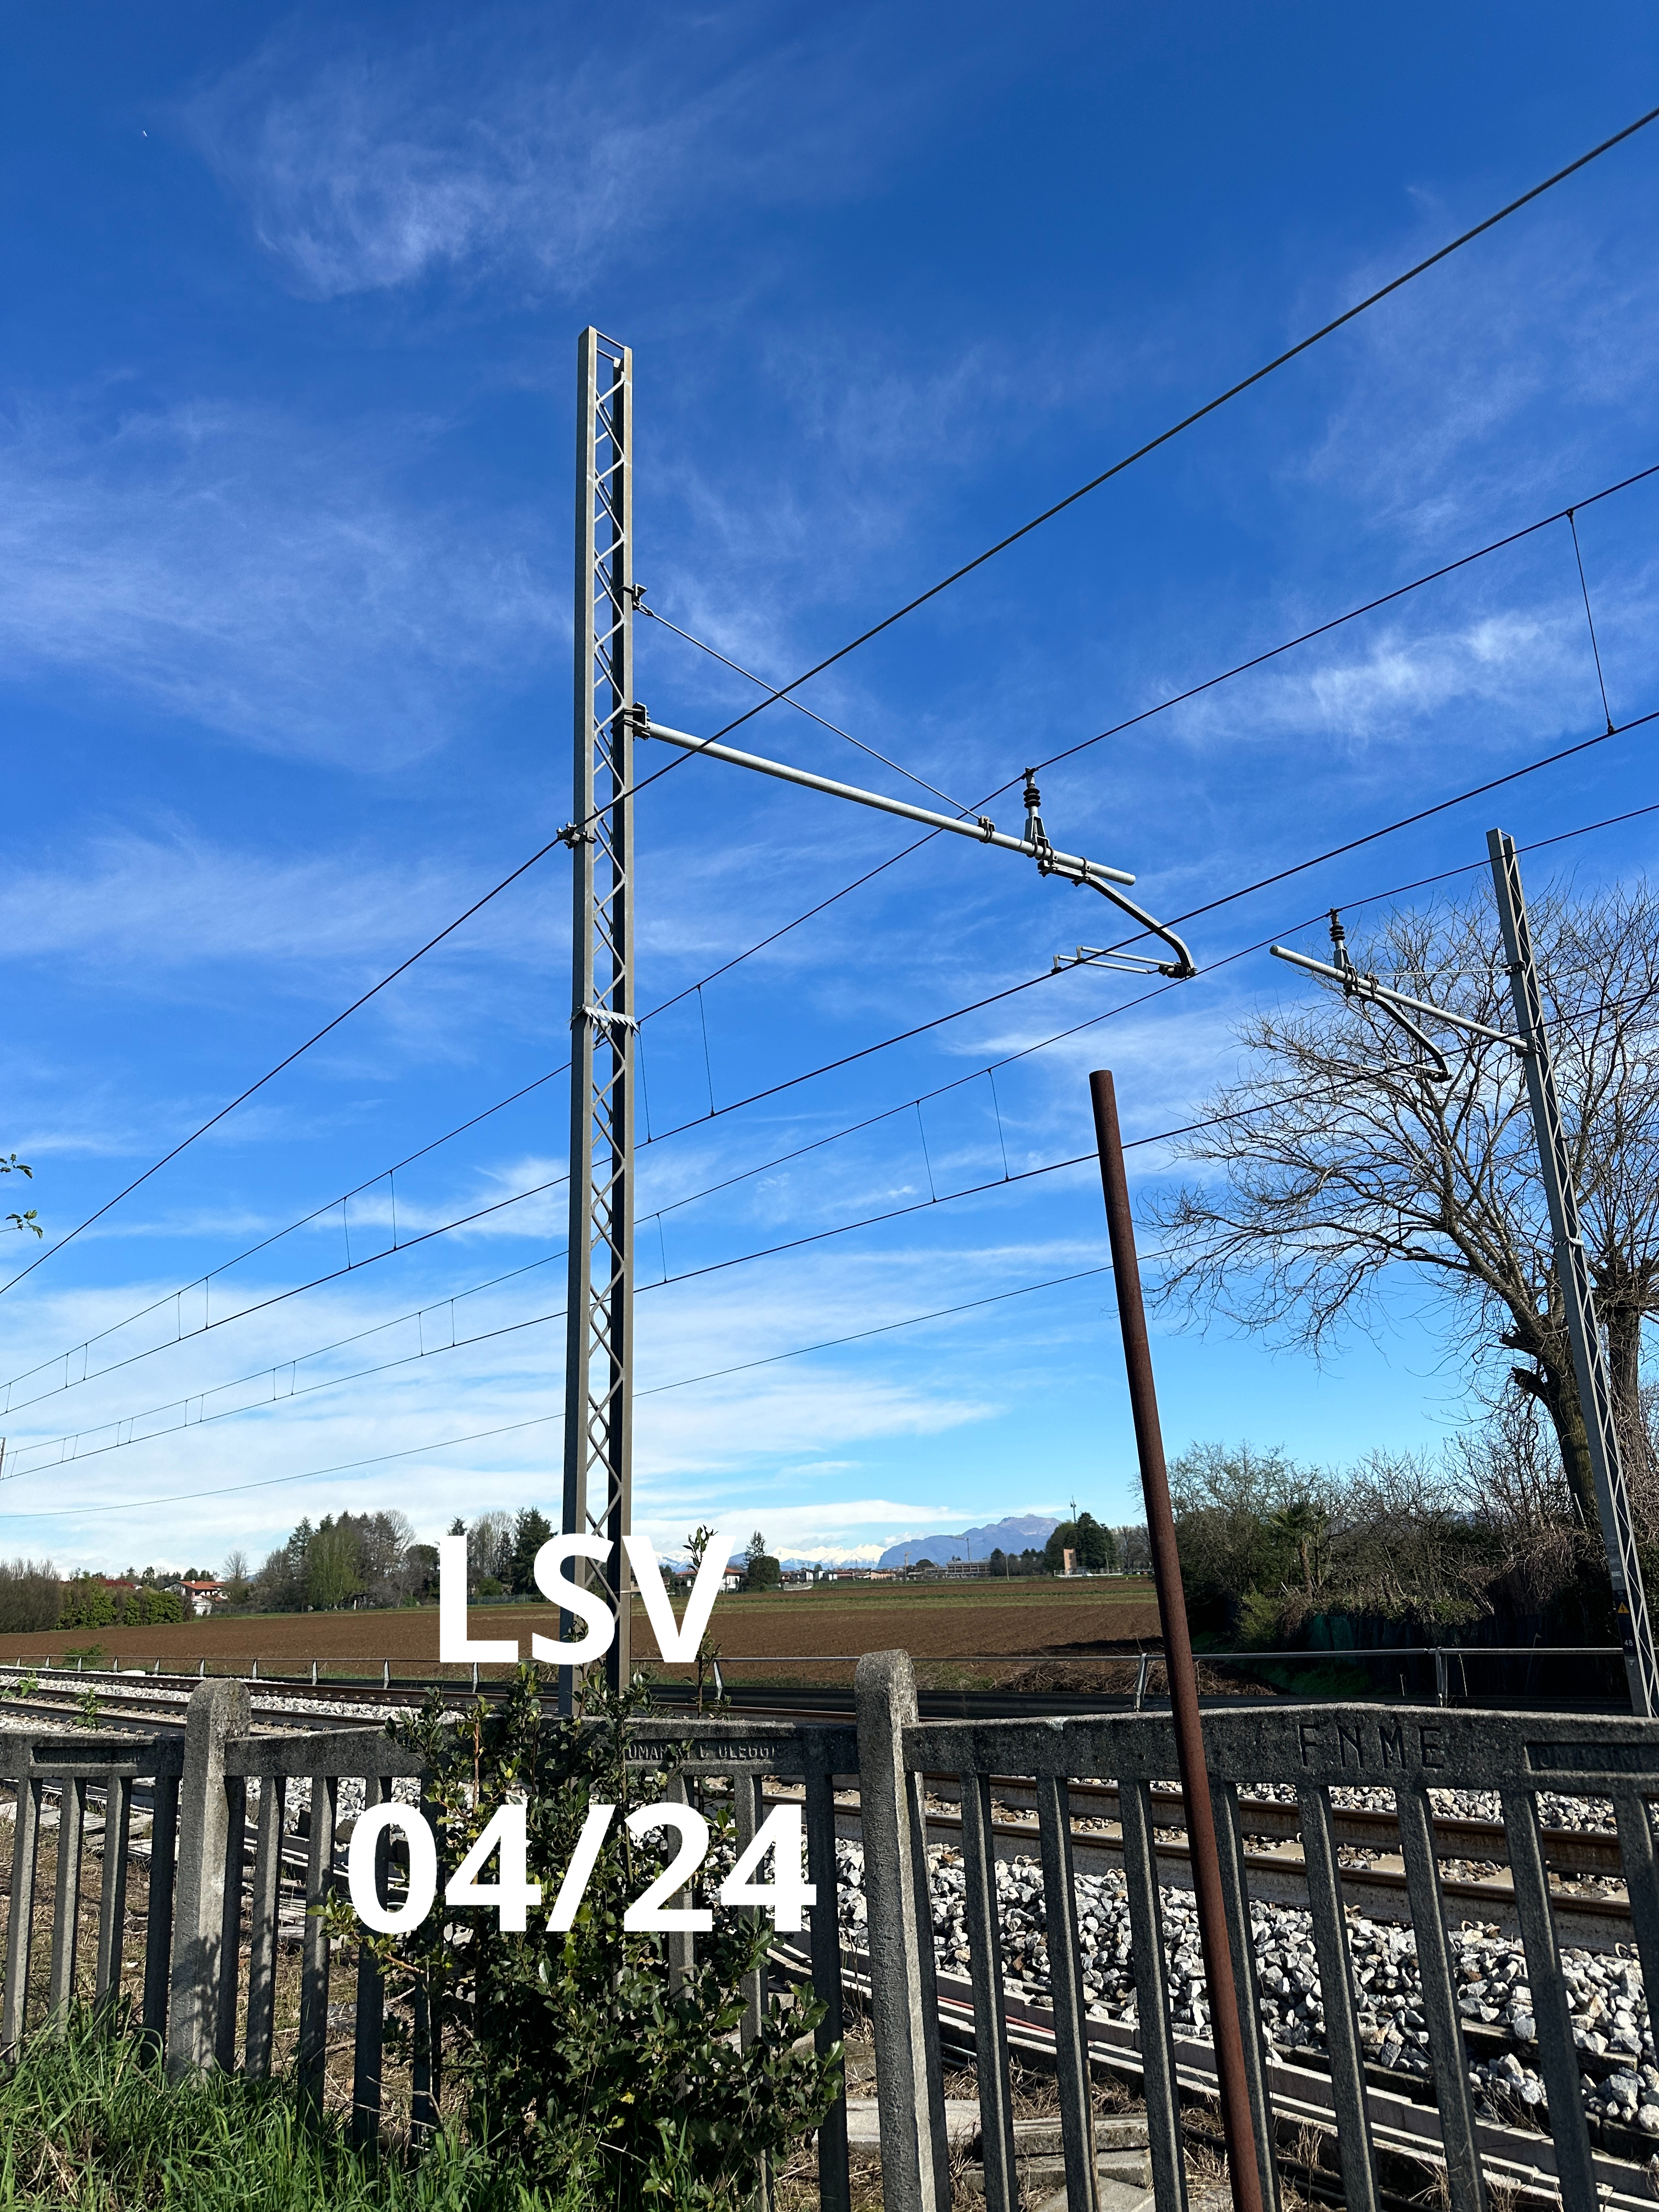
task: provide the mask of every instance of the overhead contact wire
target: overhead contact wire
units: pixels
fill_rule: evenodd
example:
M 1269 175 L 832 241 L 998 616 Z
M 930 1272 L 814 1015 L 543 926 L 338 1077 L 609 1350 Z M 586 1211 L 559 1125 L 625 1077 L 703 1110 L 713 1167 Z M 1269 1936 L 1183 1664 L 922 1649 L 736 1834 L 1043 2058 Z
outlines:
M 714 743 L 873 640 L 1047 523 L 1218 410 L 1658 119 L 1656 106 L 1326 323 L 1018 527 L 812 666 L 774 695 L 730 721 L 704 743 Z M 639 791 L 694 755 L 687 751 L 633 787 Z

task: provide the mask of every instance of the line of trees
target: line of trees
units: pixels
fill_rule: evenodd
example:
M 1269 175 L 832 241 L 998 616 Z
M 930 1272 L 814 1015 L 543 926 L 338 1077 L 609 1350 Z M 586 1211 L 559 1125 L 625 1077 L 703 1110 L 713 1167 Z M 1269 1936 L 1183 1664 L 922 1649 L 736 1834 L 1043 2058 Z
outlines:
M 1089 1572 L 1144 1572 L 1151 1567 L 1145 1524 L 1103 1525 L 1085 1510 L 1074 1519 L 1058 1523 L 1041 1549 L 1027 1546 L 1020 1553 L 1006 1553 L 999 1547 L 990 1555 L 990 1571 L 994 1577 L 1012 1577 L 1036 1575 L 1059 1575 L 1064 1571 L 1064 1554 L 1068 1550 L 1075 1553 L 1075 1566 Z
M 1261 1648 L 1292 1649 L 1340 1638 L 1365 1646 L 1401 1642 L 1606 1643 L 1613 1638 L 1609 1585 L 1598 1540 L 1579 1522 L 1551 1422 L 1536 1395 L 1512 1391 L 1437 1455 L 1371 1453 L 1346 1468 L 1300 1465 L 1281 1451 L 1213 1443 L 1195 1445 L 1171 1465 L 1170 1481 L 1185 1594 L 1194 1629 Z M 1645 1579 L 1654 1588 L 1659 1553 L 1644 1545 Z
M 0 1563 L 0 1633 L 34 1632 L 57 1627 L 64 1601 L 64 1585 L 50 1559 L 39 1562 L 18 1558 L 7 1564 Z
M 289 1612 L 393 1606 L 416 1602 L 436 1589 L 437 1547 L 416 1542 L 412 1524 L 403 1512 L 393 1509 L 370 1514 L 329 1514 L 315 1524 L 302 1519 L 284 1545 L 272 1551 L 249 1583 L 240 1553 L 227 1562 L 228 1597 L 234 1604 L 240 1586 L 247 1589 L 246 1602 L 261 1612 Z
M 486 1598 L 509 1595 L 537 1596 L 532 1565 L 538 1550 L 557 1532 L 545 1515 L 532 1507 L 514 1513 L 495 1510 L 479 1514 L 469 1523 L 459 1517 L 451 1525 L 449 1534 L 467 1536 L 469 1595 Z
M 143 1626 L 182 1621 L 187 1616 L 184 1601 L 177 1591 L 162 1586 L 151 1570 L 148 1582 L 128 1577 L 137 1586 L 125 1589 L 112 1589 L 102 1577 L 85 1571 L 63 1578 L 50 1559 L 38 1562 L 20 1558 L 0 1565 L 0 1633 L 34 1633 L 54 1630 L 112 1626 Z

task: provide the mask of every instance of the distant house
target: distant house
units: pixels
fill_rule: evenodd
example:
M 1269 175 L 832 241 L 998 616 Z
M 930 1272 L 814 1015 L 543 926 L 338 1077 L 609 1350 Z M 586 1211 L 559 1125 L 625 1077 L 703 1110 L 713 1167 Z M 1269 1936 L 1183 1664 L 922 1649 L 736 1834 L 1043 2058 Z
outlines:
M 207 1617 L 226 1601 L 227 1595 L 224 1583 L 218 1580 L 185 1581 L 179 1587 L 185 1602 L 195 1618 Z
M 964 1559 L 954 1556 L 945 1568 L 947 1578 L 958 1579 L 975 1578 L 988 1576 L 990 1571 L 988 1559 Z
M 724 1591 L 736 1591 L 741 1589 L 747 1575 L 747 1559 L 728 1560 L 723 1573 L 721 1586 Z

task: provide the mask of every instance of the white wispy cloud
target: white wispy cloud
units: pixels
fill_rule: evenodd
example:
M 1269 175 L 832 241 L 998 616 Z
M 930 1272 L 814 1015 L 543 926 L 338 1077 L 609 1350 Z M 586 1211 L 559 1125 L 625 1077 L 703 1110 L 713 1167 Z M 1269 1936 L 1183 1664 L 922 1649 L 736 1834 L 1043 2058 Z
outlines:
M 483 1447 L 421 1456 L 434 1439 L 556 1415 L 562 1401 L 562 1324 L 540 1325 L 448 1353 L 442 1297 L 421 1325 L 401 1318 L 406 1292 L 387 1283 L 366 1312 L 361 1293 L 338 1285 L 46 1401 L 10 1419 L 15 1462 L 27 1469 L 3 1493 L 23 1540 L 49 1543 L 70 1563 L 109 1564 L 116 1550 L 165 1557 L 179 1524 L 173 1505 L 109 1513 L 109 1505 L 283 1478 L 277 1487 L 193 1501 L 189 1518 L 204 1544 L 268 1548 L 302 1512 L 386 1502 L 389 1486 L 422 1528 L 494 1505 L 547 1504 L 557 1490 L 557 1420 Z M 665 1543 L 715 1512 L 790 1530 L 789 1548 L 866 1550 L 912 1527 L 975 1513 L 978 1502 L 871 1504 L 869 1477 L 895 1451 L 969 1430 L 994 1418 L 1020 1384 L 1018 1367 L 993 1389 L 976 1358 L 971 1317 L 894 1338 L 870 1360 L 820 1354 L 653 1394 L 652 1387 L 786 1352 L 940 1304 L 936 1253 L 922 1243 L 890 1251 L 826 1252 L 791 1270 L 742 1271 L 698 1290 L 640 1299 L 635 1462 L 639 1520 Z M 131 1284 L 61 1293 L 21 1315 L 8 1374 L 118 1320 L 167 1286 Z M 564 1268 L 556 1263 L 469 1299 L 456 1309 L 455 1334 L 480 1334 L 563 1304 Z M 952 1255 L 951 1285 L 1000 1289 L 1056 1268 L 1056 1247 L 1036 1242 L 971 1245 Z M 1035 1328 L 1051 1352 L 1070 1332 L 1062 1310 L 1015 1305 L 996 1324 L 1004 1352 Z M 58 1435 L 82 1437 L 73 1504 L 55 1496 L 64 1481 L 29 1444 Z M 288 1476 L 409 1448 L 414 1458 L 293 1485 Z M 362 1381 L 288 1397 L 289 1390 L 402 1357 L 410 1363 Z M 172 1334 L 172 1307 L 96 1354 Z
M 141 964 L 144 969 L 192 967 L 223 961 L 334 971 L 406 952 L 460 907 L 475 887 L 450 860 L 436 859 L 404 864 L 368 853 L 313 851 L 296 856 L 252 845 L 238 848 L 174 821 L 151 832 L 112 828 L 42 864 L 25 862 L 0 882 L 0 928 L 13 957 Z M 496 949 L 510 956 L 511 939 Z
M 483 690 L 523 683 L 560 629 L 535 553 L 539 522 L 499 504 L 486 516 L 454 498 L 413 494 L 401 471 L 417 460 L 440 426 L 405 422 L 321 428 L 271 409 L 228 401 L 123 408 L 109 394 L 73 410 L 15 398 L 0 429 L 0 643 L 14 674 L 72 674 L 97 693 L 114 691 L 270 754 L 379 770 L 411 761 L 444 742 Z
M 741 203 L 823 202 L 867 191 L 898 115 L 927 95 L 868 67 L 878 35 L 874 20 L 840 17 L 832 35 L 804 32 L 758 52 L 735 19 L 704 14 L 691 26 L 661 15 L 632 57 L 538 17 L 507 30 L 459 27 L 442 40 L 371 48 L 342 33 L 325 46 L 283 33 L 187 103 L 182 125 L 246 210 L 255 236 L 298 292 L 322 300 L 409 286 L 438 271 L 567 289 L 592 276 L 600 259 Z
M 1402 532 L 1418 542 L 1462 526 L 1472 511 L 1486 517 L 1592 488 L 1575 479 L 1609 426 L 1638 447 L 1655 414 L 1651 380 L 1645 371 L 1659 315 L 1639 226 L 1599 218 L 1581 204 L 1559 204 L 1535 210 L 1472 247 L 1362 319 L 1320 372 L 1327 395 L 1323 434 L 1290 467 L 1313 484 L 1354 501 L 1370 531 Z M 1356 267 L 1339 290 L 1357 298 L 1391 276 L 1411 252 L 1404 242 Z M 1457 215 L 1425 199 L 1421 204 L 1415 245 L 1437 245 L 1460 227 Z M 1638 145 L 1613 161 L 1650 166 L 1651 155 Z M 1618 173 L 1604 171 L 1598 182 L 1612 189 Z

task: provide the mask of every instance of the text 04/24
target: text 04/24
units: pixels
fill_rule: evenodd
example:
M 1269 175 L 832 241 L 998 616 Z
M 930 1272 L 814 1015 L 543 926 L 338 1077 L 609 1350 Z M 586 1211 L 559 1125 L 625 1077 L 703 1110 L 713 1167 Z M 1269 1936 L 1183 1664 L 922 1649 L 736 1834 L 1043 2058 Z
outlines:
M 349 1888 L 353 1908 L 362 1924 L 375 1934 L 407 1934 L 425 1921 L 437 1897 L 436 1840 L 423 1814 L 410 1806 L 384 1802 L 367 1809 L 354 1826 L 349 1850 Z M 520 1802 L 500 1805 L 444 1888 L 445 1905 L 495 1909 L 503 1932 L 526 1932 L 530 1909 L 543 1905 L 543 1886 L 527 1879 L 527 1808 Z M 780 1932 L 801 1931 L 804 1908 L 816 1902 L 815 1887 L 805 1881 L 801 1807 L 788 1803 L 773 1808 L 718 1888 L 721 1905 L 757 1907 L 770 1912 Z M 677 1831 L 680 1844 L 671 1863 L 624 1911 L 623 1929 L 640 1933 L 708 1930 L 713 1925 L 712 1909 L 666 1901 L 690 1886 L 705 1863 L 709 1847 L 709 1824 L 694 1806 L 667 1801 L 637 1808 L 625 1816 L 628 1832 L 637 1839 L 662 1828 Z M 617 1808 L 612 1803 L 592 1802 L 545 1922 L 551 1933 L 571 1930 Z M 409 1871 L 406 1896 L 395 1905 L 380 1897 L 375 1866 L 380 1838 L 390 1830 L 401 1833 L 408 1844 Z M 769 1852 L 774 1859 L 770 1882 L 756 1880 Z M 480 1879 L 498 1853 L 497 1881 Z

